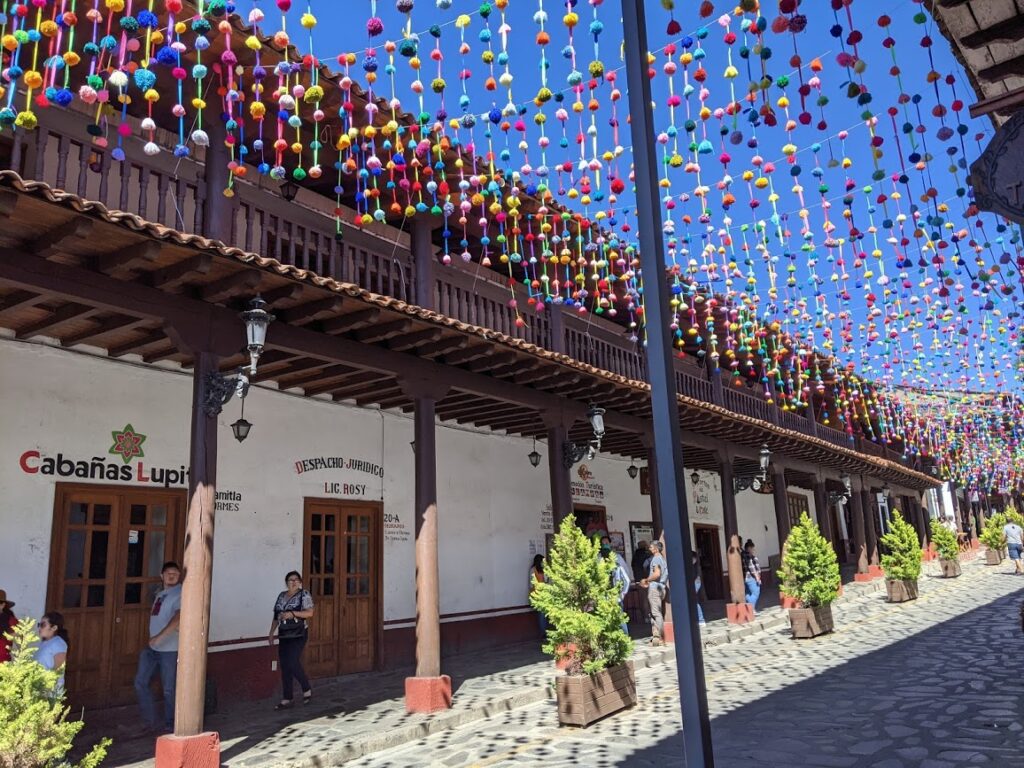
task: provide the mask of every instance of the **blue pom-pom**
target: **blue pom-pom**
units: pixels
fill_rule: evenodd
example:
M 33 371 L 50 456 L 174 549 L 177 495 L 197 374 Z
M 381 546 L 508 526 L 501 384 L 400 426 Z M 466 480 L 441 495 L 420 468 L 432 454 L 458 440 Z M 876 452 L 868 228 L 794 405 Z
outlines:
M 134 71 L 134 79 L 135 83 L 140 90 L 145 91 L 152 89 L 157 80 L 156 76 L 151 70 L 139 67 Z
M 176 66 L 178 59 L 178 55 L 170 46 L 166 45 L 159 49 L 156 55 L 156 61 L 160 64 L 166 66 Z
M 74 94 L 69 89 L 63 88 L 56 91 L 56 93 L 51 97 L 51 101 L 62 107 L 66 107 L 70 105 L 74 98 Z
M 141 10 L 138 15 L 138 22 L 141 27 L 148 28 L 156 28 L 159 24 L 159 20 L 156 14 L 148 10 Z

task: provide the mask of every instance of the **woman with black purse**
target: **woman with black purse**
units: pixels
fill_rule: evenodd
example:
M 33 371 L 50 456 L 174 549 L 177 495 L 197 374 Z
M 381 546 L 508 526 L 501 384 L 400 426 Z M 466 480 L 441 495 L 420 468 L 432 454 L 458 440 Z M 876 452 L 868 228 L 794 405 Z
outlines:
M 280 710 L 293 706 L 293 681 L 298 681 L 303 693 L 303 703 L 308 704 L 312 697 L 312 690 L 300 660 L 308 638 L 307 620 L 313 616 L 314 607 L 311 595 L 303 589 L 301 575 L 293 570 L 285 576 L 286 590 L 280 593 L 276 601 L 268 641 L 272 647 L 276 630 L 279 642 L 279 663 L 282 680 L 282 699 L 273 709 Z

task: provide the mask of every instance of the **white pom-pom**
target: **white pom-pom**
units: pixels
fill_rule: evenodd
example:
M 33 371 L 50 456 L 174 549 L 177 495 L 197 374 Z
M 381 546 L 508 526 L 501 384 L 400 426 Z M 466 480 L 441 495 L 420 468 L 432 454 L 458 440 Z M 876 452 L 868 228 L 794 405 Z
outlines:
M 148 156 L 154 156 L 160 153 L 160 147 L 156 143 L 152 142 L 147 142 L 144 146 L 144 153 Z
M 191 134 L 191 138 L 194 144 L 204 147 L 209 146 L 209 136 L 204 130 L 196 130 Z
M 146 131 L 152 131 L 156 129 L 156 125 L 154 119 L 147 117 L 142 120 L 141 125 L 141 130 Z

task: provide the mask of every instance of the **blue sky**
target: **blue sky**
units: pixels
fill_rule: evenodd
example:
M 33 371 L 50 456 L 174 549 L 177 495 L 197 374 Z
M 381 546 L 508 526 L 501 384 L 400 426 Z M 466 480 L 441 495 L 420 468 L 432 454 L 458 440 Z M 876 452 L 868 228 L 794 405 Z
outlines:
M 745 238 L 752 247 L 757 237 L 751 229 L 763 220 L 769 256 L 778 257 L 774 264 L 779 286 L 778 300 L 772 303 L 767 296 L 768 264 L 759 256 L 752 260 L 762 312 L 766 309 L 790 330 L 818 346 L 828 348 L 830 332 L 833 352 L 844 362 L 853 362 L 859 370 L 873 377 L 889 378 L 892 382 L 991 389 L 999 383 L 992 370 L 1000 370 L 1003 377 L 1013 376 L 1017 342 L 1010 338 L 1015 333 L 1014 300 L 1019 298 L 1019 288 L 1009 299 L 993 294 L 972 296 L 972 277 L 979 269 L 966 243 L 954 244 L 947 236 L 967 226 L 964 214 L 966 171 L 958 167 L 958 180 L 948 169 L 951 164 L 966 165 L 981 152 L 974 136 L 984 134 L 981 146 L 994 131 L 988 119 L 970 121 L 965 107 L 959 115 L 968 129 L 963 141 L 967 156 L 961 148 L 961 137 L 955 133 L 959 120 L 949 111 L 945 117 L 946 131 L 940 132 L 944 122 L 931 114 L 936 104 L 951 105 L 953 91 L 942 78 L 937 82 L 938 94 L 926 78 L 930 68 L 927 51 L 918 44 L 926 33 L 935 40 L 930 49 L 936 70 L 943 79 L 948 73 L 954 75 L 956 96 L 968 105 L 975 100 L 964 75 L 929 17 L 924 25 L 916 22 L 915 14 L 921 12 L 920 5 L 910 0 L 886 4 L 858 0 L 851 5 L 854 26 L 863 36 L 856 49 L 867 66 L 860 76 L 873 98 L 867 106 L 878 116 L 877 135 L 883 140 L 879 165 L 884 172 L 882 181 L 871 179 L 875 169 L 869 144 L 870 134 L 861 117 L 865 107 L 845 95 L 850 73 L 836 62 L 843 50 L 852 53 L 852 46 L 845 43 L 852 28 L 843 10 L 836 16 L 824 0 L 804 0 L 800 10 L 806 14 L 807 28 L 794 39 L 804 63 L 804 80 L 814 75 L 806 65 L 813 59 L 821 60 L 821 93 L 829 99 L 823 110 L 815 107 L 816 91 L 810 97 L 808 111 L 814 116 L 809 125 L 799 124 L 789 137 L 785 134 L 783 111 L 776 106 L 778 125 L 752 127 L 747 115 L 741 115 L 735 126 L 727 117 L 722 123 L 713 118 L 706 123 L 714 151 L 700 156 L 701 182 L 712 190 L 708 196 L 711 228 L 699 224 L 701 209 L 694 194 L 696 175 L 672 168 L 669 177 L 675 207 L 671 217 L 675 225 L 676 261 L 685 269 L 688 259 L 682 252 L 686 247 L 698 263 L 705 263 L 701 251 L 706 244 L 717 246 L 723 242 L 721 233 L 727 229 L 735 248 Z M 428 31 L 436 24 L 444 59 L 441 71 L 446 81 L 445 107 L 450 117 L 461 115 L 459 71 L 465 67 L 473 73 L 467 82 L 465 110 L 482 116 L 493 108 L 501 109 L 508 101 L 505 87 L 499 82 L 491 93 L 483 87 L 490 70 L 480 58 L 488 43 L 481 38 L 481 31 L 490 27 L 490 47 L 495 51 L 494 77 L 498 79 L 505 68 L 501 63 L 500 11 L 492 4 L 492 12 L 486 24 L 479 11 L 483 3 L 460 0 L 437 3 L 433 0 L 416 0 L 409 16 L 398 12 L 392 0 L 380 0 L 375 6 L 385 31 L 373 41 L 383 62 L 385 57 L 381 48 L 384 40 L 401 41 L 407 19 L 413 32 L 419 34 L 425 109 L 435 113 L 440 101 L 428 86 L 436 74 L 436 63 L 428 57 L 436 39 Z M 540 161 L 532 99 L 541 86 L 540 49 L 535 43 L 537 10 L 542 9 L 548 14 L 546 29 L 552 41 L 546 46 L 548 87 L 554 92 L 566 91 L 562 105 L 553 100 L 546 105 L 548 135 L 552 138 L 545 157 L 550 168 L 566 161 L 577 163 L 580 156 L 575 139 L 581 127 L 572 112 L 567 122 L 568 148 L 559 147 L 561 132 L 553 114 L 560 105 L 569 108 L 574 96 L 566 83 L 571 69 L 568 28 L 562 23 L 566 3 L 549 0 L 510 0 L 504 14 L 508 28 L 508 71 L 513 75 L 511 91 L 514 103 L 528 107 L 522 119 L 527 122 L 528 161 L 534 169 Z M 738 55 L 744 41 L 739 19 L 734 18 L 730 28 L 739 38 L 729 47 L 723 40 L 725 29 L 717 23 L 718 17 L 734 3 L 715 2 L 716 12 L 706 19 L 698 15 L 698 2 L 677 2 L 676 18 L 682 31 L 669 37 L 666 31 L 670 18 L 659 1 L 646 2 L 651 49 L 656 53 L 657 76 L 653 82 L 655 101 L 655 122 L 660 132 L 667 132 L 671 123 L 667 106 L 668 78 L 662 71 L 664 44 L 672 40 L 677 44 L 676 61 L 684 50 L 679 41 L 688 36 L 692 39 L 691 51 L 704 50 L 703 66 L 709 76 L 704 84 L 710 91 L 706 104 L 713 110 L 730 102 L 729 83 L 724 74 L 728 65 L 727 52 L 731 49 L 738 76 L 733 80 L 738 96 L 746 93 L 748 63 L 756 69 L 756 55 L 745 60 Z M 905 121 L 926 126 L 925 134 L 913 133 L 918 153 L 934 156 L 922 171 L 909 170 L 910 193 L 898 186 L 904 197 L 899 206 L 904 214 L 911 214 L 911 206 L 920 204 L 926 215 L 934 215 L 934 208 L 922 205 L 918 198 L 927 188 L 935 188 L 935 203 L 948 203 L 950 211 L 938 215 L 955 225 L 952 232 L 936 221 L 922 224 L 926 231 L 945 234 L 947 247 L 941 249 L 955 282 L 948 299 L 937 294 L 939 275 L 931 262 L 934 252 L 920 253 L 915 237 L 907 247 L 895 249 L 885 242 L 890 233 L 884 227 L 887 217 L 895 222 L 896 206 L 891 196 L 894 187 L 888 176 L 900 168 L 892 125 L 886 110 L 897 107 L 896 126 L 901 127 Z M 579 21 L 573 32 L 577 70 L 586 74 L 590 61 L 602 60 L 606 73 L 618 69 L 616 85 L 623 91 L 618 107 L 622 153 L 617 159 L 619 174 L 626 174 L 631 161 L 626 104 L 626 85 L 621 56 L 620 3 L 612 0 L 597 3 L 597 18 L 603 26 L 596 43 L 591 33 L 594 7 L 586 2 L 575 3 Z M 371 15 L 371 0 L 313 0 L 310 7 L 319 22 L 313 31 L 313 52 L 329 64 L 339 53 L 354 52 L 361 60 L 369 43 L 365 23 Z M 835 236 L 846 235 L 842 198 L 849 178 L 851 184 L 853 222 L 864 235 L 857 248 L 826 249 L 819 183 L 828 184 L 826 198 L 831 201 L 830 218 L 837 228 Z M 800 112 L 797 71 L 787 63 L 793 54 L 793 35 L 765 33 L 772 55 L 765 67 L 777 84 L 780 74 L 791 78 L 784 92 L 789 96 L 794 120 Z M 774 222 L 767 192 L 757 192 L 761 206 L 752 213 L 742 172 L 752 169 L 758 175 L 754 157 L 777 165 L 772 178 L 778 198 L 775 208 L 780 218 Z M 1009 241 L 1014 232 L 998 233 L 995 217 L 985 215 L 983 230 L 974 229 L 977 217 L 971 219 L 971 235 L 992 243 L 981 255 L 986 268 L 999 261 L 1004 251 L 1016 258 L 1015 247 Z M 615 150 L 611 126 L 611 84 L 603 82 L 596 92 L 600 107 L 595 113 L 598 153 Z M 792 190 L 791 164 L 786 163 L 783 147 L 791 142 L 798 150 L 795 155 L 805 200 L 812 247 L 801 250 L 799 200 Z M 901 69 L 903 94 L 920 97 L 920 103 L 899 104 L 900 85 L 890 71 L 893 64 L 890 51 L 882 45 L 886 32 L 876 23 L 882 6 L 892 19 L 889 30 L 896 42 L 896 60 Z M 718 131 L 720 123 L 730 129 L 725 148 L 731 156 L 727 170 L 733 181 L 729 190 L 737 200 L 727 212 L 721 206 L 722 190 L 715 188 L 726 173 L 718 159 L 722 148 Z M 408 87 L 413 79 L 407 59 L 397 56 L 396 89 L 405 110 L 418 111 L 417 98 Z M 496 130 L 492 143 L 495 152 L 508 151 L 507 167 L 518 169 L 525 162 L 513 130 L 510 142 Z M 629 183 L 614 206 L 616 227 L 629 224 L 635 234 L 635 215 Z M 309 46 L 298 20 L 307 9 L 306 2 L 294 2 L 288 17 L 292 41 L 304 52 Z M 924 299 L 950 303 L 954 321 L 939 319 L 936 330 L 928 328 Z M 831 281 L 837 254 L 845 255 L 849 280 L 845 286 L 848 299 L 843 299 L 842 282 Z M 697 271 L 697 281 L 709 282 L 716 291 L 728 290 L 723 269 L 716 272 Z M 460 31 L 455 22 L 461 13 L 471 16 L 464 36 L 471 49 L 466 57 L 459 57 Z M 865 326 L 872 310 L 869 293 L 875 293 L 874 307 L 884 311 L 873 319 L 879 324 L 880 337 L 870 340 Z M 265 0 L 260 4 L 268 16 L 263 31 L 278 30 L 279 11 Z M 608 180 L 604 180 L 605 199 L 591 202 L 589 214 L 608 209 Z M 738 266 L 744 276 L 735 279 L 732 290 L 744 290 L 748 268 L 740 254 Z M 868 229 L 873 220 L 882 253 L 881 261 L 870 256 L 875 246 Z M 966 264 L 955 270 L 949 260 L 958 246 L 964 254 Z M 851 326 L 852 339 L 844 345 L 841 341 L 844 311 Z M 896 319 L 887 327 L 881 327 L 884 314 L 906 312 L 912 315 Z M 957 293 L 956 284 L 963 284 L 965 312 L 953 303 Z M 775 1 L 764 3 L 769 25 L 778 14 Z M 913 151 L 905 134 L 899 133 L 904 160 Z M 876 202 L 872 211 L 867 210 L 881 191 L 890 196 L 885 208 Z M 675 126 L 685 136 L 683 105 L 679 106 Z M 391 89 L 382 70 L 378 90 L 387 97 Z M 785 287 L 788 265 L 793 264 L 796 286 Z M 853 268 L 858 249 L 869 255 L 861 268 Z M 923 312 L 915 317 L 927 325 L 917 329 L 910 320 L 917 309 Z M 248 0 L 239 0 L 238 9 L 244 15 L 252 5 Z M 477 152 L 486 149 L 486 139 L 477 132 Z M 812 174 L 817 156 L 823 173 L 820 180 Z M 773 103 L 783 93 L 776 85 L 769 90 Z M 568 205 L 580 210 L 579 199 L 559 198 Z M 582 154 L 586 159 L 592 156 L 589 136 Z M 588 109 L 583 114 L 582 126 L 585 133 L 590 121 Z M 898 252 L 905 253 L 909 263 L 900 268 Z M 817 128 L 823 111 L 828 124 L 824 130 Z M 678 90 L 682 82 L 680 66 L 674 79 Z M 685 212 L 692 217 L 688 228 L 680 219 Z M 1016 285 L 1016 276 L 1003 272 L 1009 284 Z M 728 141 L 738 129 L 742 134 L 737 143 Z M 689 98 L 694 108 L 698 107 L 697 92 Z M 842 28 L 839 38 L 831 33 L 836 24 Z M 885 300 L 885 273 L 891 293 Z M 777 239 L 777 233 L 789 229 L 790 235 Z M 838 135 L 843 130 L 850 132 L 843 142 Z M 827 309 L 830 315 L 816 313 L 815 308 Z M 895 331 L 896 338 L 886 339 L 889 330 Z M 756 133 L 757 147 L 748 146 Z M 697 33 L 702 28 L 707 32 L 703 40 Z M 849 159 L 849 169 L 844 169 L 843 158 Z M 1006 239 L 1002 245 L 996 242 L 997 236 Z M 681 154 L 687 157 L 685 140 Z M 863 190 L 871 184 L 870 195 Z M 683 241 L 688 229 L 689 243 Z

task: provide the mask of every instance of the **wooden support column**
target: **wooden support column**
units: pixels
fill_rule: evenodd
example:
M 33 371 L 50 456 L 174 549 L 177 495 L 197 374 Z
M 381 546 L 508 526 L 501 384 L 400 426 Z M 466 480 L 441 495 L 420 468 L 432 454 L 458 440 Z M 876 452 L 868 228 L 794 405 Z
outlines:
M 410 243 L 415 273 L 415 289 L 414 296 L 416 304 L 421 307 L 429 309 L 435 309 L 434 293 L 435 289 L 435 267 L 436 259 L 432 239 L 432 226 L 431 219 L 426 216 L 415 216 L 411 219 L 410 236 Z
M 547 431 L 548 453 L 548 463 L 550 483 L 552 513 L 555 533 L 557 532 L 563 520 L 574 512 L 571 492 L 570 473 L 571 467 L 566 467 L 564 459 L 569 427 L 574 423 L 575 417 L 565 412 L 548 412 L 543 418 Z
M 835 547 L 835 539 L 831 523 L 831 511 L 828 499 L 828 493 L 826 485 L 826 481 L 824 477 L 819 476 L 814 479 L 814 496 L 816 515 L 819 528 L 823 536 Z
M 852 523 L 852 534 L 857 561 L 856 581 L 867 581 L 871 579 L 869 571 L 869 557 L 867 549 L 865 512 L 860 481 L 854 481 L 850 499 Z
M 231 158 L 225 145 L 226 131 L 223 123 L 218 117 L 209 122 L 208 131 L 210 143 L 205 152 L 205 163 L 203 171 L 205 182 L 205 198 L 203 202 L 203 234 L 207 237 L 228 244 L 232 243 L 232 224 L 235 211 L 234 202 L 238 198 L 230 198 L 223 196 L 229 180 L 228 164 Z M 187 221 L 185 229 L 189 229 Z
M 781 554 L 791 529 L 791 524 L 789 513 L 788 495 L 786 482 L 785 469 L 781 464 L 773 462 L 771 467 L 773 487 L 773 498 L 780 553 Z
M 422 380 L 407 380 L 402 382 L 403 392 L 414 400 L 415 480 L 415 538 L 416 596 L 416 674 L 405 680 L 406 708 L 409 713 L 427 713 L 450 708 L 452 696 L 451 678 L 441 674 L 440 606 L 438 552 L 439 530 L 437 489 L 435 403 L 447 393 L 448 385 Z
M 880 565 L 880 558 L 878 524 L 878 516 L 876 506 L 876 491 L 867 486 L 860 492 L 865 516 L 865 540 L 868 559 L 869 574 L 876 578 L 883 575 Z
M 648 451 L 648 480 L 650 492 L 652 523 L 654 530 L 654 538 L 659 540 L 663 539 L 663 524 L 658 481 L 658 466 L 653 441 L 653 435 L 646 433 L 641 436 L 642 443 Z
M 730 603 L 726 605 L 728 622 L 736 625 L 753 621 L 753 608 L 745 601 L 744 575 L 742 571 L 742 543 L 739 536 L 732 456 L 728 450 L 718 452 L 718 471 L 720 475 L 724 522 L 724 529 L 727 546 L 727 562 Z
M 156 768 L 176 768 L 186 763 L 201 768 L 217 768 L 220 764 L 219 734 L 203 731 L 212 584 L 218 444 L 218 415 L 221 410 L 220 401 L 209 397 L 210 385 L 219 374 L 219 360 L 234 353 L 245 336 L 243 325 L 215 324 L 209 316 L 196 316 L 165 327 L 165 331 L 178 348 L 191 354 L 194 360 L 190 442 L 189 503 L 186 522 L 175 700 L 174 734 L 157 739 L 155 761 Z

